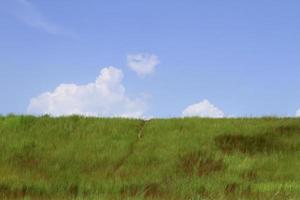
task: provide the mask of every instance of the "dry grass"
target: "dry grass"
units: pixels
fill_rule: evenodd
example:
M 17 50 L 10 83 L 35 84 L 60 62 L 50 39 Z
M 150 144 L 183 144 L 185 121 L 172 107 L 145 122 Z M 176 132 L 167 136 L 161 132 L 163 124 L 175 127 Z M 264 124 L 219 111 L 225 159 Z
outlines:
M 206 155 L 206 154 L 199 152 L 201 151 L 197 151 L 195 152 L 188 153 L 180 157 L 179 165 L 180 169 L 188 175 L 190 175 L 190 176 L 195 174 L 200 177 L 203 176 L 211 174 L 225 169 L 225 166 L 223 160 L 219 159 L 220 160 L 216 160 L 211 157 Z
M 231 153 L 238 152 L 248 154 L 263 153 L 267 153 L 284 152 L 294 150 L 295 146 L 292 146 L 283 142 L 280 137 L 277 137 L 273 135 L 278 133 L 271 132 L 273 133 L 268 133 L 256 135 L 229 134 L 220 135 L 215 138 L 215 142 L 218 147 L 224 152 L 222 153 Z M 290 134 L 285 132 L 280 132 L 281 136 L 283 136 L 283 134 Z

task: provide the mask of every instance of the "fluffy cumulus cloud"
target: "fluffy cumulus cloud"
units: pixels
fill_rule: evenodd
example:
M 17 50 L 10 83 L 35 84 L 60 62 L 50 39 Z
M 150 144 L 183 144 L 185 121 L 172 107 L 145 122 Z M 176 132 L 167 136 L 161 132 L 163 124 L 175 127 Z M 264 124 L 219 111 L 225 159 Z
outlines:
M 185 109 L 183 110 L 182 115 L 184 117 L 191 117 L 195 116 L 202 117 L 217 118 L 221 118 L 225 116 L 222 110 L 221 110 L 209 102 L 210 101 L 206 100 L 206 99 L 198 103 L 190 105 Z
M 55 116 L 76 114 L 94 116 L 110 116 L 133 117 L 142 117 L 146 108 L 146 104 L 144 99 L 132 99 L 126 96 L 124 87 L 122 84 L 123 74 L 121 70 L 113 67 L 108 67 L 101 70 L 100 74 L 94 82 L 85 85 L 67 84 L 61 84 L 53 92 L 46 92 L 34 98 L 32 98 L 28 107 L 28 113 L 35 114 L 50 114 Z
M 127 61 L 128 67 L 132 69 L 134 71 L 140 76 L 142 76 L 153 73 L 155 71 L 155 67 L 159 64 L 159 60 L 157 56 L 153 54 L 141 53 L 139 54 L 131 54 L 127 56 Z

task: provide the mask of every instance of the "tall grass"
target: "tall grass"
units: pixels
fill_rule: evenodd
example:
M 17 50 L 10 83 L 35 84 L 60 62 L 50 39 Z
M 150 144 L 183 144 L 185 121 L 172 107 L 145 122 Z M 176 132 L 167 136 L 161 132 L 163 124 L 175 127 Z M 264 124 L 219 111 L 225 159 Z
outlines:
M 204 119 L 196 118 L 174 119 L 156 119 L 145 122 L 136 119 L 102 118 L 90 118 L 77 116 L 53 118 L 49 116 L 36 117 L 32 116 L 9 116 L 0 116 L 0 199 L 24 198 L 33 199 L 210 199 L 300 199 L 300 193 L 300 119 L 287 118 L 233 119 Z

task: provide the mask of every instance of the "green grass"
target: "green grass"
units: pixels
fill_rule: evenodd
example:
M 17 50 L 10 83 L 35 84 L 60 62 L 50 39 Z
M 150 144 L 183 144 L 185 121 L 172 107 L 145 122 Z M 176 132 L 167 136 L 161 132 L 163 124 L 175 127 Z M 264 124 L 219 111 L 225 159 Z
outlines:
M 6 117 L 0 116 L 0 199 L 153 199 L 300 199 L 300 119 L 292 118 L 268 118 L 210 119 L 191 118 L 179 119 L 157 119 L 146 121 L 133 119 L 105 118 L 88 118 L 76 116 L 54 118 L 47 116 L 40 117 L 11 115 Z

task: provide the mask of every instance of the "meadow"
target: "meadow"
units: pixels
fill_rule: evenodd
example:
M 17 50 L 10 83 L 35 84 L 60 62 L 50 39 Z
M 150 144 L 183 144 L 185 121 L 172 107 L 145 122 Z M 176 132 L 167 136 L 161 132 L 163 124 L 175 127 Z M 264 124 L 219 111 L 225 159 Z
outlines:
M 239 118 L 233 119 L 183 118 L 142 120 L 136 119 L 106 118 L 98 118 L 75 116 L 54 118 L 49 116 L 42 117 L 9 115 L 0 117 L 0 199 L 175 199 L 285 199 L 300 199 L 300 119 L 294 118 Z

